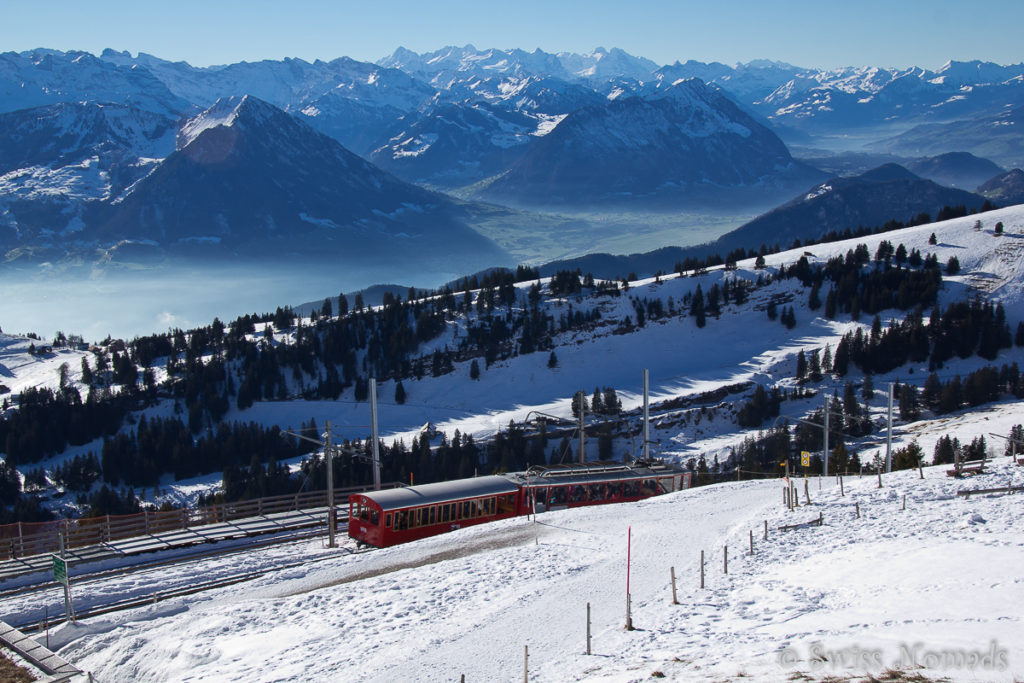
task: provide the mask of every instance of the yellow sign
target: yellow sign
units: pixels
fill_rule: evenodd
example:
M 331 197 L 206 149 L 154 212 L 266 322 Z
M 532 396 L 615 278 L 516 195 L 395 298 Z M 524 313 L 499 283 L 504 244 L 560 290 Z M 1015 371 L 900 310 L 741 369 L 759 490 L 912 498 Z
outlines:
M 804 467 L 810 467 L 810 453 L 807 451 L 801 451 L 801 465 Z

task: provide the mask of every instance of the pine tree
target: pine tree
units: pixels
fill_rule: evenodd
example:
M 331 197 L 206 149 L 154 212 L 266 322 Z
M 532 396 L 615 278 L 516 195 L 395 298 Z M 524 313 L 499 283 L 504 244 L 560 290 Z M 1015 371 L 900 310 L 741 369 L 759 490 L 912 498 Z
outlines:
M 807 361 L 803 350 L 801 349 L 798 353 L 796 361 L 796 379 L 800 381 L 805 380 L 807 373 Z
M 403 385 L 401 381 L 396 382 L 394 398 L 396 404 L 401 405 L 405 403 L 406 397 L 406 392 Z
M 554 350 L 552 350 L 549 355 L 549 358 L 547 364 L 548 368 L 555 369 L 558 365 L 558 360 L 556 354 Z
M 698 284 L 692 299 L 690 309 L 690 315 L 696 317 L 696 324 L 698 328 L 703 328 L 706 324 L 705 302 L 703 292 L 700 284 Z
M 472 359 L 469 372 L 470 379 L 474 380 L 478 380 L 480 376 L 480 368 L 477 359 Z
M 870 373 L 866 373 L 861 388 L 862 399 L 867 402 L 873 399 L 874 393 L 874 389 L 872 377 Z

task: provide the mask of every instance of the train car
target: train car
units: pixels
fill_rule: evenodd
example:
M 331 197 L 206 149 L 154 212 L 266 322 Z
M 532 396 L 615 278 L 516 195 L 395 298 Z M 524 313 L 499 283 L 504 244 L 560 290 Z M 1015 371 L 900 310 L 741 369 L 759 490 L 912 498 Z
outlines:
M 521 495 L 519 485 L 504 476 L 485 476 L 474 478 L 356 494 L 349 496 L 349 536 L 363 543 L 378 547 L 385 547 L 435 535 L 465 527 L 515 516 L 522 505 L 518 499 Z
M 628 502 L 689 488 L 692 474 L 680 466 L 654 461 L 638 461 L 631 465 L 607 462 L 535 467 L 526 472 L 489 476 L 356 494 L 349 496 L 349 536 L 363 544 L 385 547 L 436 535 L 464 527 L 506 518 L 580 506 Z
M 601 462 L 535 467 L 524 473 L 515 475 L 522 489 L 520 515 L 591 505 L 632 502 L 690 487 L 692 473 L 679 466 L 651 460 L 635 462 L 631 465 L 613 462 Z

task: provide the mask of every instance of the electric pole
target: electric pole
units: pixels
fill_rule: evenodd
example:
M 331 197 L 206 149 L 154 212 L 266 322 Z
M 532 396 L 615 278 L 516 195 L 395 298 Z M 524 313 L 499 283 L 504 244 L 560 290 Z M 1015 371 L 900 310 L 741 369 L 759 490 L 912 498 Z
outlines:
M 370 378 L 369 383 L 371 412 L 372 461 L 374 490 L 380 490 L 381 486 L 381 479 L 379 449 L 376 382 L 375 378 Z
M 642 430 L 643 448 L 643 457 L 645 461 L 649 459 L 649 444 L 650 440 L 649 421 L 649 373 L 648 369 L 643 369 L 643 426 Z

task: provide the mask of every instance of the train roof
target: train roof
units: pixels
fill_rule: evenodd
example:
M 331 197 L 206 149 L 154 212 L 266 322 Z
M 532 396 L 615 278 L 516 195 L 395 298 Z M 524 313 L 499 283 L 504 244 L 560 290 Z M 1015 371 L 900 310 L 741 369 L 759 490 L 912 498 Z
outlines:
M 368 492 L 361 494 L 379 505 L 385 511 L 452 502 L 457 500 L 517 493 L 518 485 L 505 476 L 493 475 L 424 485 Z
M 594 461 L 586 463 L 574 463 L 532 467 L 528 472 L 512 474 L 520 484 L 532 486 L 561 485 L 594 482 L 611 482 L 622 480 L 683 474 L 689 471 L 680 466 L 656 460 L 638 460 L 632 464 L 610 461 Z

